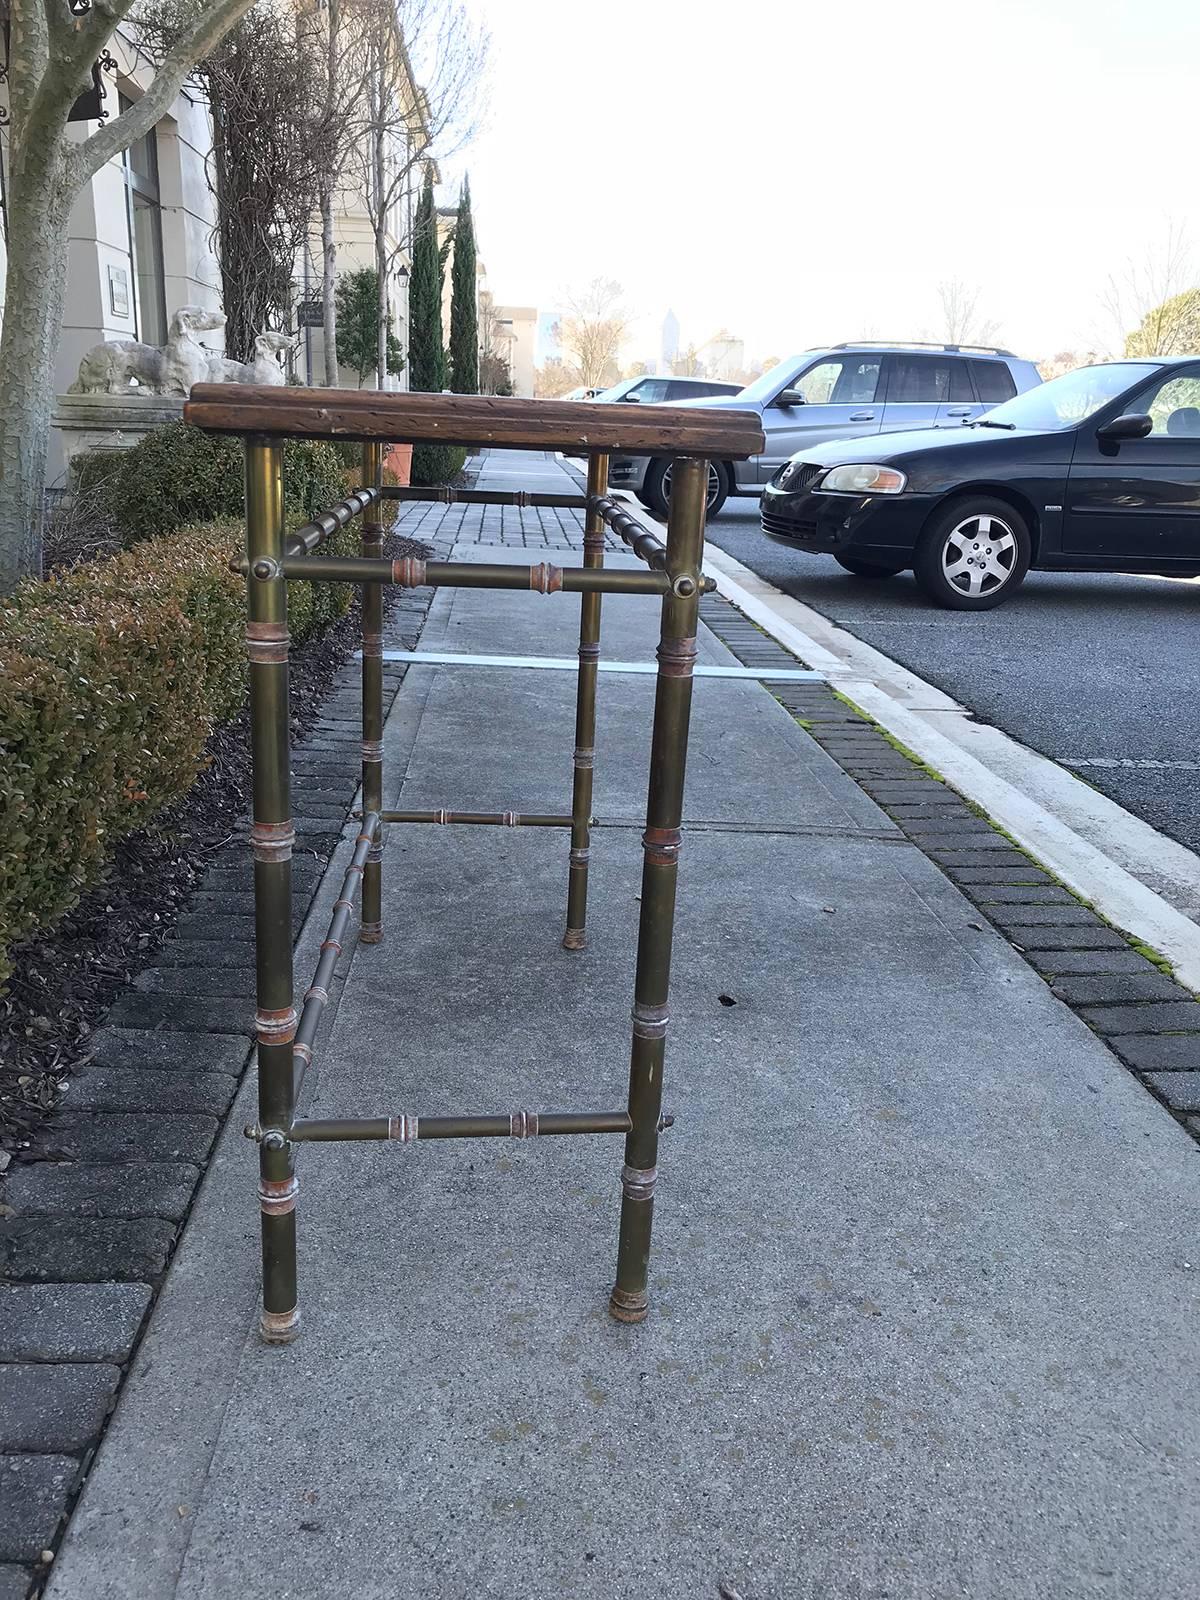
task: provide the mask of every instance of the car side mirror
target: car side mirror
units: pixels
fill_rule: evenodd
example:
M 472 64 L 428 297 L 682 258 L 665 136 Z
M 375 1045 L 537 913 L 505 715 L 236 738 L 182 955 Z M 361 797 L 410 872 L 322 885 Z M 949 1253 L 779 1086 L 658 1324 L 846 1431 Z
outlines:
M 797 389 L 789 387 L 780 392 L 775 399 L 774 404 L 783 407 L 789 407 L 806 404 L 803 393 Z
M 1097 431 L 1097 437 L 1102 440 L 1113 441 L 1140 439 L 1149 435 L 1153 429 L 1153 420 L 1149 415 L 1132 413 L 1119 416 L 1100 427 Z
M 642 403 L 640 398 L 641 397 L 635 394 L 628 394 L 622 397 L 622 399 L 625 403 Z

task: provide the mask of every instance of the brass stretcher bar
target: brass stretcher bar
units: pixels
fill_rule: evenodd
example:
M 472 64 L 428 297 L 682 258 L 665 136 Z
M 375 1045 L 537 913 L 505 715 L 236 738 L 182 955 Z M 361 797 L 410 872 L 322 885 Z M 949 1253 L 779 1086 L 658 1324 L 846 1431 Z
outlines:
M 701 571 L 708 459 L 743 459 L 765 448 L 757 415 L 745 413 L 433 395 L 197 385 L 185 409 L 185 420 L 210 431 L 245 437 L 248 550 L 236 567 L 246 576 L 253 792 L 258 1120 L 247 1132 L 258 1144 L 263 1280 L 262 1336 L 270 1343 L 288 1343 L 299 1331 L 296 1253 L 296 1151 L 301 1145 L 336 1140 L 418 1140 L 621 1133 L 625 1136 L 616 1278 L 608 1308 L 619 1321 L 638 1322 L 648 1311 L 648 1269 L 659 1134 L 673 1119 L 661 1115 L 669 978 L 699 600 L 708 583 Z M 596 702 L 602 594 L 656 595 L 661 611 L 642 876 L 627 1106 L 623 1111 L 305 1119 L 295 1113 L 337 962 L 349 945 L 353 907 L 361 899 L 358 943 L 373 944 L 383 937 L 381 886 L 385 826 L 403 822 L 570 829 L 565 950 L 584 949 L 592 817 Z M 570 814 L 383 810 L 382 586 L 387 581 L 581 594 L 572 795 Z M 293 980 L 287 594 L 289 578 L 361 584 L 362 820 L 311 984 L 297 1013 Z M 468 504 L 564 504 L 585 509 L 582 568 L 384 560 L 380 502 L 428 495 L 381 489 L 383 447 L 389 441 L 562 451 L 588 457 L 587 496 L 510 496 L 470 490 Z M 283 438 L 355 438 L 363 441 L 363 487 L 289 536 L 284 529 Z M 671 456 L 672 493 L 665 545 L 606 494 L 609 450 Z M 362 516 L 361 557 L 328 559 L 314 555 L 325 538 Z M 614 528 L 651 570 L 604 570 L 605 524 Z
M 589 509 L 594 510 L 619 535 L 629 548 L 652 568 L 656 570 L 665 570 L 667 557 L 666 548 L 658 538 L 648 530 L 618 502 L 607 496 L 598 496 L 589 500 Z M 704 582 L 715 588 L 710 579 Z
M 386 560 L 351 557 L 285 556 L 280 566 L 283 578 L 370 584 L 388 584 L 405 587 L 452 587 L 530 590 L 540 593 L 596 593 L 664 595 L 672 585 L 663 572 L 643 572 L 618 569 L 561 568 L 548 562 L 529 566 L 464 562 L 435 562 L 413 557 Z M 696 581 L 705 593 L 713 587 L 710 579 L 681 573 L 675 580 L 686 594 Z M 274 575 L 265 567 L 253 575 Z
M 409 1114 L 390 1117 L 350 1119 L 300 1119 L 293 1124 L 291 1137 L 302 1142 L 320 1142 L 370 1140 L 412 1142 L 423 1140 L 488 1137 L 532 1138 L 541 1136 L 604 1133 L 629 1133 L 632 1124 L 628 1111 L 598 1113 L 544 1113 L 522 1112 L 490 1116 L 417 1116 Z
M 574 818 L 570 815 L 541 814 L 508 812 L 496 813 L 455 812 L 443 810 L 402 810 L 384 811 L 380 819 L 385 823 L 423 823 L 443 825 L 481 825 L 519 827 L 572 827 Z
M 358 490 L 323 514 L 293 532 L 285 541 L 286 555 L 302 556 L 311 554 L 326 540 L 381 497 L 378 488 L 369 487 Z
M 378 492 L 382 500 L 407 502 L 411 501 L 499 506 L 556 508 L 581 510 L 586 508 L 586 498 L 583 494 L 553 493 L 534 491 L 506 491 L 463 489 L 443 485 L 439 486 L 384 487 Z
M 314 1043 L 322 1011 L 329 998 L 329 987 L 338 961 L 343 952 L 351 914 L 365 875 L 371 849 L 380 835 L 381 817 L 377 811 L 364 816 L 351 861 L 344 876 L 340 894 L 335 903 L 312 983 L 306 992 L 293 1043 L 294 1100 L 299 1097 L 307 1069 L 312 1060 Z

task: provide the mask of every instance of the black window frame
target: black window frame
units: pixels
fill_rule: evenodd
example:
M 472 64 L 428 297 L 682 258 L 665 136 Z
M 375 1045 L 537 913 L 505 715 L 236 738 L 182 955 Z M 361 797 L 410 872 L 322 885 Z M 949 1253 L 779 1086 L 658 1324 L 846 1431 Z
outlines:
M 977 394 L 968 361 L 948 351 L 896 350 L 886 354 L 886 379 L 884 404 L 934 406 L 977 403 Z M 892 390 L 896 364 L 902 361 L 914 362 L 927 365 L 942 364 L 947 366 L 948 380 L 945 395 L 926 399 L 901 399 L 893 396 Z M 959 369 L 964 369 L 970 396 L 957 397 L 952 394 L 955 372 Z
M 1015 397 L 1019 392 L 1011 370 L 1007 363 L 1001 360 L 990 360 L 980 357 L 971 357 L 967 363 L 979 403 L 989 407 L 999 405 Z M 1011 392 L 1000 398 L 985 398 L 976 368 L 988 371 L 999 370 L 1011 387 Z
M 149 343 L 166 344 L 169 332 L 169 316 L 167 308 L 163 216 L 157 130 L 157 124 L 133 146 L 126 147 L 121 154 L 121 167 L 125 190 L 127 232 L 133 289 L 134 337 Z M 141 267 L 135 216 L 140 209 L 150 215 L 150 247 L 154 258 L 149 272 Z M 142 288 L 147 282 L 155 287 L 155 305 L 151 308 L 146 306 Z M 120 91 L 118 98 L 119 114 L 131 108 L 135 102 Z M 149 173 L 134 166 L 135 154 L 146 153 Z M 150 321 L 158 322 L 161 338 L 147 338 L 154 330 L 146 326 Z

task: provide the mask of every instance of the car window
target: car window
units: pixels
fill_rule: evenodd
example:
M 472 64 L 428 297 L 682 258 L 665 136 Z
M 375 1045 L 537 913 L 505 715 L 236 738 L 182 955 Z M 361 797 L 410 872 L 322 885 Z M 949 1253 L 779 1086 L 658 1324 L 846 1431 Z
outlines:
M 1128 403 L 1127 412 L 1149 414 L 1154 422 L 1150 437 L 1181 437 L 1200 440 L 1200 370 L 1189 369 L 1183 373 L 1168 373 Z
M 959 358 L 950 360 L 950 384 L 948 398 L 950 402 L 974 403 L 975 398 L 967 363 Z M 1016 392 L 1010 389 L 1009 393 Z
M 939 404 L 952 398 L 969 397 L 951 393 L 952 371 L 958 364 L 946 358 L 898 353 L 891 357 L 887 393 L 887 403 L 914 403 Z
M 980 402 L 993 405 L 1011 399 L 1017 392 L 1011 372 L 1003 362 L 974 360 L 970 363 Z
M 651 378 L 636 384 L 628 393 L 625 398 L 635 397 L 638 402 L 649 404 L 661 403 L 668 398 L 668 392 L 671 387 L 666 379 L 655 379 Z
M 791 386 L 799 391 L 807 404 L 862 404 L 874 401 L 880 372 L 880 358 L 852 356 L 842 359 L 831 359 L 819 363 L 794 381 Z

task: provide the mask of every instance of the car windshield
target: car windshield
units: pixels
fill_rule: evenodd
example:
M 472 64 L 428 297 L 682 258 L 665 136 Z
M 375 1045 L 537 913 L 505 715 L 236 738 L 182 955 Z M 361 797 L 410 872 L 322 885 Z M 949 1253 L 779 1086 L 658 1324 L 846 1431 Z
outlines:
M 1112 363 L 1077 369 L 1027 391 L 991 409 L 975 426 L 993 425 L 1036 431 L 1062 431 L 1078 425 L 1120 394 L 1152 377 L 1159 368 L 1154 365 L 1131 363 Z

